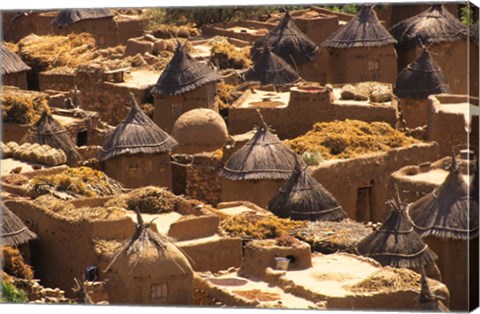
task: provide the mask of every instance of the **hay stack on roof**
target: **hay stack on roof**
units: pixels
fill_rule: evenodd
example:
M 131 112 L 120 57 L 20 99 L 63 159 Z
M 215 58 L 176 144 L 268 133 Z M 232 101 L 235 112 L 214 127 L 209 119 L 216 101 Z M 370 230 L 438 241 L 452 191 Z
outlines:
M 21 58 L 17 54 L 13 52 L 7 47 L 3 44 L 0 45 L 1 50 L 0 51 L 1 55 L 0 74 L 2 75 L 21 72 L 30 70 L 31 68 L 23 62 Z
M 430 288 L 426 276 L 423 270 L 421 278 L 421 287 L 420 296 L 418 300 L 419 302 L 419 310 L 427 312 L 450 312 L 448 308 L 444 304 L 438 297 L 434 295 Z
M 296 154 L 281 141 L 276 134 L 272 133 L 264 122 L 264 125 L 256 130 L 255 135 L 242 147 L 231 156 L 227 161 L 224 167 L 220 172 L 220 176 L 230 180 L 248 180 L 271 179 L 282 179 L 287 180 L 291 175 L 295 166 L 296 160 Z
M 37 239 L 37 235 L 28 229 L 19 217 L 12 213 L 8 207 L 2 202 L 1 205 L 0 232 L 0 243 L 3 245 L 17 247 L 28 242 L 29 240 Z
M 396 43 L 396 41 L 379 21 L 375 11 L 371 5 L 363 5 L 355 17 L 351 19 L 348 23 L 338 29 L 322 44 L 323 47 L 336 48 L 372 47 L 386 46 L 387 45 Z
M 314 179 L 306 168 L 301 168 L 298 162 L 294 171 L 290 178 L 286 183 L 270 201 L 268 207 L 271 212 L 282 218 L 290 218 L 294 220 L 306 220 L 315 221 L 319 220 L 326 221 L 337 221 L 348 217 L 343 209 L 331 193 L 324 188 L 318 181 Z
M 78 152 L 76 146 L 72 140 L 67 130 L 62 126 L 60 122 L 56 121 L 50 113 L 44 110 L 41 116 L 28 131 L 22 141 L 30 143 L 37 143 L 43 145 L 47 145 L 53 148 L 61 149 L 67 157 L 67 164 L 72 165 L 83 159 Z
M 453 239 L 466 240 L 478 237 L 479 225 L 479 221 L 478 194 L 472 189 L 479 184 L 468 185 L 463 178 L 463 176 L 458 167 L 454 156 L 453 156 L 449 174 L 441 186 L 410 205 L 408 209 L 408 213 L 418 233 L 422 236 L 433 236 L 448 239 Z M 474 175 L 477 179 L 479 175 Z
M 161 153 L 170 151 L 177 143 L 174 139 L 154 123 L 138 105 L 132 94 L 133 105 L 130 111 L 126 117 L 109 135 L 105 141 L 101 151 L 98 153 L 97 158 L 100 160 L 106 160 L 116 156 L 127 154 L 140 154 L 138 153 L 150 154 Z
M 449 93 L 449 86 L 445 79 L 439 66 L 435 62 L 426 48 L 416 60 L 405 67 L 399 74 L 393 89 L 394 94 L 400 98 L 422 99 L 426 99 L 431 95 L 445 93 Z
M 414 47 L 420 43 L 425 44 L 451 42 L 466 39 L 468 31 L 467 27 L 440 4 L 434 4 L 427 10 L 398 23 L 391 27 L 390 32 L 398 42 L 396 47 L 401 50 L 407 50 Z
M 359 254 L 370 257 L 376 260 L 384 266 L 390 266 L 400 268 L 411 268 L 418 267 L 432 263 L 437 259 L 437 255 L 435 254 L 415 231 L 413 226 L 406 213 L 405 209 L 405 205 L 400 202 L 397 193 L 397 200 L 390 202 L 391 212 L 389 216 L 385 221 L 380 228 L 373 232 L 361 241 L 357 247 Z
M 295 24 L 288 11 L 287 11 L 279 24 L 266 35 L 254 43 L 251 49 L 251 56 L 254 61 L 260 56 L 261 49 L 267 45 L 271 47 L 274 53 L 292 65 L 298 65 L 310 62 L 316 58 L 318 50 L 317 45 L 302 32 Z
M 77 22 L 84 20 L 88 20 L 106 18 L 114 16 L 113 12 L 109 9 L 103 9 L 100 8 L 96 9 L 81 9 L 61 10 L 50 23 L 61 27 L 68 26 Z
M 185 51 L 186 42 L 183 44 L 178 44 L 175 54 L 160 76 L 156 84 L 152 89 L 152 94 L 167 95 L 178 95 L 195 89 L 206 84 L 222 80 L 222 76 L 216 71 L 209 66 L 196 60 Z
M 271 84 L 277 86 L 283 86 L 293 84 L 297 82 L 301 79 L 297 72 L 285 61 L 274 53 L 268 48 L 264 48 L 260 55 L 256 60 L 252 68 L 249 69 L 245 74 L 245 79 L 249 81 L 259 81 L 262 85 L 267 85 Z

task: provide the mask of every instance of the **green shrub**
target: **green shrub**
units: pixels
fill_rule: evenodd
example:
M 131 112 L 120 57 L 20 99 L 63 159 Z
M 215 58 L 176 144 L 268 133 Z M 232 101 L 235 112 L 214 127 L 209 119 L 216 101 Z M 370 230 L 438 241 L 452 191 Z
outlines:
M 3 281 L 2 281 L 1 285 L 0 296 L 0 301 L 3 303 L 24 303 L 28 302 L 28 300 L 25 293 L 21 290 L 17 289 L 13 284 Z

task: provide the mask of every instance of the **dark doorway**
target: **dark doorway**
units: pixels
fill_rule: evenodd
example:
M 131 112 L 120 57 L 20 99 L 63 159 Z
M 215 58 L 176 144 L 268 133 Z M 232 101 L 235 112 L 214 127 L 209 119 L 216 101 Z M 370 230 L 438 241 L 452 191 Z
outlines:
M 78 147 L 82 146 L 86 146 L 88 143 L 88 134 L 87 130 L 76 133 L 78 134 L 77 135 L 77 145 Z
M 356 213 L 355 216 L 356 216 L 356 220 L 360 222 L 366 222 L 371 221 L 372 217 L 371 212 L 371 196 L 372 194 L 371 187 L 363 187 L 357 189 Z

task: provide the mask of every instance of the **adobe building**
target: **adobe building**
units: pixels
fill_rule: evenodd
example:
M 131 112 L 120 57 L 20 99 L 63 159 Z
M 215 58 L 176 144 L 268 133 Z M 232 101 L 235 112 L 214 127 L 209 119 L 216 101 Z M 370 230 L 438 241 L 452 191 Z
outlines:
M 329 86 L 308 86 L 300 83 L 284 91 L 273 91 L 265 87 L 246 90 L 242 96 L 233 104 L 228 113 L 228 126 L 230 134 L 240 134 L 248 132 L 257 124 L 261 123 L 256 110 L 259 110 L 281 139 L 295 138 L 309 131 L 316 122 L 328 122 L 336 120 L 354 119 L 367 122 L 382 121 L 394 126 L 397 120 L 396 101 L 394 100 L 381 103 L 368 100 L 345 100 L 340 98 L 341 88 L 333 88 Z
M 222 179 L 222 201 L 249 201 L 263 208 L 266 208 L 270 199 L 292 174 L 297 159 L 296 153 L 279 140 L 278 136 L 271 131 L 264 122 L 263 126 L 257 129 L 255 135 L 244 145 L 229 157 L 219 175 Z
M 478 156 L 479 130 L 479 98 L 466 95 L 438 94 L 429 97 L 429 114 L 427 128 L 426 140 L 431 141 L 436 141 L 439 145 L 439 157 L 451 155 L 451 147 L 468 147 L 475 151 L 475 155 Z
M 394 200 L 389 200 L 390 214 L 380 227 L 359 242 L 357 246 L 357 250 L 360 255 L 366 256 L 372 258 L 384 266 L 389 266 L 399 268 L 408 268 L 420 273 L 425 270 L 429 277 L 441 281 L 441 275 L 435 262 L 438 257 L 428 246 L 416 232 L 406 213 L 406 203 L 401 202 L 400 198 L 397 192 Z
M 423 126 L 427 124 L 430 115 L 429 108 L 429 96 L 436 94 L 449 93 L 449 86 L 443 75 L 442 71 L 427 49 L 423 48 L 421 55 L 414 61 L 401 70 L 394 85 L 393 92 L 399 99 L 398 104 L 399 111 L 407 128 L 414 128 Z
M 430 52 L 435 55 L 435 60 L 441 69 L 444 76 L 450 87 L 450 92 L 457 94 L 468 94 L 468 66 L 467 62 L 468 56 L 468 28 L 459 20 L 446 10 L 444 6 L 440 4 L 435 4 L 425 11 L 421 13 L 396 24 L 389 30 L 397 41 L 396 48 L 398 56 L 398 69 L 401 70 L 417 58 L 422 52 L 417 47 L 418 44 L 429 45 Z
M 131 94 L 133 102 L 132 107 L 129 113 L 125 118 L 109 135 L 106 139 L 101 150 L 97 155 L 97 159 L 103 163 L 105 173 L 109 176 L 125 185 L 126 187 L 133 188 L 150 185 L 163 186 L 171 190 L 172 186 L 172 179 L 170 157 L 170 152 L 178 143 L 154 123 L 138 105 Z
M 176 51 L 173 57 L 158 79 L 156 85 L 152 88 L 151 92 L 154 96 L 154 112 L 153 121 L 161 128 L 167 132 L 171 132 L 173 125 L 180 115 L 190 110 L 198 108 L 207 108 L 218 112 L 218 105 L 215 100 L 217 82 L 222 80 L 222 76 L 209 66 L 196 60 L 186 52 L 185 44 L 178 44 Z
M 297 27 L 288 10 L 282 19 L 275 28 L 271 30 L 262 38 L 253 43 L 250 54 L 253 61 L 256 62 L 257 58 L 261 55 L 261 49 L 265 47 L 270 47 L 273 53 L 281 58 L 293 67 L 297 69 L 299 75 L 307 80 L 318 81 L 315 59 L 318 57 L 318 46 L 306 35 Z
M 416 230 L 424 239 L 428 246 L 434 250 L 439 257 L 437 263 L 442 274 L 444 282 L 450 290 L 450 310 L 467 311 L 478 306 L 478 266 L 479 261 L 478 240 L 478 221 L 479 217 L 478 200 L 478 165 L 474 166 L 474 175 L 465 180 L 454 158 L 450 167 L 448 176 L 438 188 L 409 205 L 407 211 Z
M 428 3 L 417 3 L 413 4 L 401 3 L 392 3 L 387 7 L 391 7 L 390 14 L 390 18 L 384 20 L 389 21 L 386 27 L 389 28 L 394 25 L 429 9 L 431 5 Z M 459 12 L 460 14 L 459 6 L 460 8 L 460 3 L 444 3 L 444 8 L 455 17 L 458 18 L 460 17 Z
M 1 49 L 1 70 L 0 72 L 3 85 L 15 86 L 21 89 L 27 89 L 27 73 L 31 68 L 23 62 L 19 56 L 3 44 L 2 43 L 0 47 Z
M 478 20 L 477 23 L 472 26 L 470 33 L 471 37 L 470 44 L 470 51 L 469 60 L 470 64 L 469 69 L 470 67 L 469 86 L 469 96 L 480 97 L 479 82 L 479 31 L 480 25 Z
M 294 171 L 288 181 L 278 191 L 269 202 L 268 209 L 274 214 L 282 218 L 289 218 L 295 220 L 306 220 L 315 221 L 319 220 L 326 221 L 338 221 L 347 218 L 347 214 L 340 205 L 332 194 L 313 178 L 307 168 L 301 168 L 297 161 Z
M 329 60 L 327 82 L 332 84 L 345 83 L 351 83 L 369 81 L 376 81 L 390 83 L 394 83 L 397 73 L 396 59 L 397 57 L 394 46 L 396 41 L 379 21 L 371 5 L 363 5 L 357 15 L 348 22 L 333 33 L 321 46 L 329 49 Z

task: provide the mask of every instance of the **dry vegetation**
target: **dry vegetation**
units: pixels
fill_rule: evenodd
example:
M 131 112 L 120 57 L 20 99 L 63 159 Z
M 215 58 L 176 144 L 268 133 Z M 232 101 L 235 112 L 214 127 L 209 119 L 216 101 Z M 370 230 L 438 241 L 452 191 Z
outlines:
M 45 94 L 36 92 L 29 92 L 10 87 L 2 87 L 1 99 L 2 119 L 5 122 L 13 122 L 21 124 L 29 124 L 34 122 L 39 118 L 41 113 L 45 110 L 50 111 Z
M 390 292 L 402 290 L 409 290 L 420 291 L 420 275 L 413 271 L 407 269 L 399 268 L 386 267 L 377 271 L 362 281 L 352 286 L 346 287 L 350 290 L 356 292 Z
M 281 236 L 290 234 L 294 229 L 299 228 L 305 223 L 298 221 L 293 221 L 289 219 L 279 218 L 273 215 L 258 215 L 254 213 L 243 213 L 238 215 L 227 218 L 221 222 L 221 228 L 231 236 L 248 237 L 256 239 L 273 239 Z
M 95 239 L 94 242 L 94 249 L 97 254 L 102 255 L 109 257 L 114 255 L 116 253 L 123 247 L 123 243 L 119 241 L 113 240 Z
M 404 147 L 417 142 L 414 138 L 408 137 L 404 134 L 392 128 L 389 124 L 382 122 L 374 122 L 370 123 L 354 120 L 347 120 L 343 121 L 337 121 L 316 123 L 311 130 L 304 135 L 291 140 L 286 141 L 286 144 L 300 154 L 306 151 L 313 152 L 319 152 L 324 159 L 345 159 L 352 158 L 371 153 L 386 151 L 392 148 Z
M 104 206 L 115 206 L 135 211 L 138 207 L 141 213 L 145 213 L 154 214 L 171 212 L 176 210 L 178 199 L 174 194 L 163 188 L 149 186 L 136 189 L 126 194 L 121 195 L 107 202 Z
M 33 279 L 33 272 L 31 267 L 26 264 L 18 249 L 13 247 L 5 246 L 1 246 L 1 267 L 4 272 L 11 276 L 15 277 L 29 280 Z
M 280 298 L 279 294 L 275 293 L 266 292 L 256 289 L 252 289 L 254 290 L 237 290 L 231 291 L 234 293 L 247 299 L 251 300 L 255 300 L 263 302 L 270 301 L 276 301 L 280 299 Z
M 48 176 L 38 176 L 33 178 L 30 183 L 32 186 L 32 190 L 40 194 L 45 194 L 51 191 L 66 191 L 76 195 L 90 197 L 104 196 L 118 194 L 123 190 L 120 184 L 107 177 L 104 173 L 87 167 L 81 167 L 77 168 L 71 168 L 61 173 Z
M 250 54 L 250 47 L 248 46 L 242 48 L 238 48 L 227 40 L 227 38 L 221 36 L 217 36 L 208 41 L 208 46 L 210 47 L 211 53 L 210 61 L 216 65 L 221 69 L 244 69 L 250 66 L 252 63 L 249 56 Z

